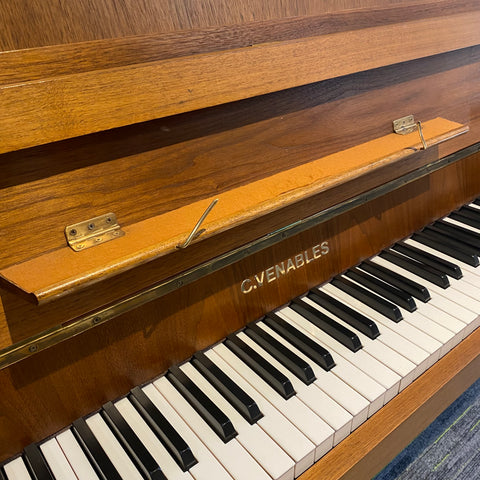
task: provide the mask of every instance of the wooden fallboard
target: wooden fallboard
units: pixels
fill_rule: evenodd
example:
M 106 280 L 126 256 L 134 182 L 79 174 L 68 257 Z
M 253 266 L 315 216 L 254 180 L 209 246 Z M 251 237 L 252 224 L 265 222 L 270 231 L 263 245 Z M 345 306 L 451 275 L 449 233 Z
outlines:
M 479 154 L 477 153 L 342 214 L 188 285 L 40 352 L 0 371 L 0 426 L 5 435 L 0 436 L 0 452 L 5 458 L 19 451 L 29 442 L 43 438 L 66 426 L 75 419 L 100 407 L 105 401 L 114 399 L 165 371 L 169 366 L 187 359 L 196 351 L 204 349 L 257 318 L 357 263 L 457 207 L 480 195 Z M 73 310 L 80 304 L 98 299 L 75 295 L 41 306 L 26 305 L 28 310 L 8 310 L 10 331 L 1 334 L 23 336 L 52 320 L 64 318 L 68 309 Z M 330 252 L 325 256 L 247 294 L 241 292 L 242 281 L 324 241 L 329 241 Z M 134 282 L 133 277 L 107 283 L 108 290 L 126 291 Z M 88 291 L 90 297 L 105 296 L 103 289 Z M 12 299 L 3 296 L 7 309 Z
M 37 303 L 43 303 L 99 281 L 104 281 L 122 272 L 176 251 L 177 246 L 185 241 L 193 227 L 213 198 L 207 198 L 184 207 L 123 228 L 125 237 L 77 253 L 67 246 L 24 262 L 0 270 L 0 276 L 5 284 Z M 268 177 L 217 195 L 218 204 L 201 225 L 205 232 L 200 239 L 209 238 L 313 196 L 366 175 L 372 175 L 375 170 L 395 164 L 423 149 L 418 130 L 407 135 L 391 134 Z M 440 118 L 423 123 L 422 132 L 428 148 L 467 132 L 469 127 Z

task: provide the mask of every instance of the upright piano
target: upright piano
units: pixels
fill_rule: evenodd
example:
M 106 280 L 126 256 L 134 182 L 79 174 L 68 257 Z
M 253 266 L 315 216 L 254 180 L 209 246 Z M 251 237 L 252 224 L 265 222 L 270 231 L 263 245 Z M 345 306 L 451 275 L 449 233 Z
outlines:
M 187 2 L 178 0 L 42 2 L 1 2 L 0 8 L 0 479 L 139 478 L 370 479 L 479 376 L 480 228 L 480 6 L 473 0 L 344 0 L 340 2 L 226 1 Z

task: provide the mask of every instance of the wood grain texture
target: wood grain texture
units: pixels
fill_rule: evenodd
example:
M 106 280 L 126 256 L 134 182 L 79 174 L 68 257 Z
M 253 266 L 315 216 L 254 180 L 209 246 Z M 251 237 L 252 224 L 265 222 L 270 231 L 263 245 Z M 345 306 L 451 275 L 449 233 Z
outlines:
M 229 22 L 223 26 L 183 30 L 172 32 L 147 35 L 129 36 L 77 43 L 59 43 L 46 47 L 24 48 L 1 52 L 0 57 L 0 84 L 11 84 L 36 80 L 54 76 L 85 72 L 197 54 L 244 47 L 266 43 L 290 40 L 397 23 L 410 19 L 419 19 L 469 12 L 479 8 L 476 1 L 443 0 L 429 3 L 401 3 L 351 10 L 340 10 L 313 16 L 292 16 L 245 23 L 235 23 Z
M 10 285 L 33 297 L 35 303 L 43 303 L 100 281 L 106 281 L 122 272 L 176 251 L 177 246 L 183 243 L 202 214 L 214 199 L 210 198 L 124 228 L 125 236 L 108 243 L 80 252 L 74 252 L 69 246 L 0 271 L 1 278 Z M 218 204 L 203 222 L 202 227 L 205 231 L 201 238 L 209 238 L 279 210 L 295 203 L 362 177 L 389 165 L 397 165 L 413 154 L 420 152 L 423 148 L 418 131 L 405 135 L 391 134 L 248 184 L 217 195 Z M 423 136 L 428 149 L 468 132 L 468 127 L 440 118 L 422 123 Z
M 86 41 L 199 29 L 210 27 L 240 25 L 254 22 L 274 20 L 278 22 L 286 18 L 305 16 L 312 16 L 358 9 L 368 10 L 377 9 L 387 6 L 394 9 L 399 6 L 412 8 L 416 16 L 420 16 L 422 11 L 439 10 L 449 11 L 448 3 L 454 4 L 454 10 L 465 8 L 470 2 L 453 1 L 383 0 L 324 0 L 320 2 L 313 0 L 291 1 L 273 0 L 266 2 L 259 0 L 248 0 L 233 3 L 226 0 L 210 0 L 201 2 L 170 0 L 159 2 L 152 0 L 144 0 L 140 2 L 132 0 L 105 0 L 93 3 L 87 0 L 78 0 L 74 2 L 51 1 L 46 4 L 37 0 L 24 0 L 20 2 L 1 2 L 0 7 L 0 18 L 2 22 L 2 29 L 0 33 L 0 50 L 16 50 L 49 45 L 55 45 Z
M 0 458 L 7 458 L 34 440 L 38 440 L 64 427 L 76 418 L 100 407 L 103 403 L 126 393 L 130 388 L 153 378 L 164 371 L 172 364 L 186 359 L 196 351 L 212 344 L 249 322 L 351 266 L 455 207 L 480 194 L 479 155 L 450 166 L 374 201 L 365 204 L 347 213 L 241 261 L 202 280 L 42 352 L 20 363 L 0 371 L 0 426 L 5 434 L 0 437 Z M 325 240 L 329 240 L 330 254 L 246 295 L 241 293 L 240 286 L 242 280 Z M 32 308 L 8 312 L 12 321 L 10 333 L 15 331 L 14 318 L 17 322 L 16 329 L 29 328 L 24 319 L 41 314 L 40 321 L 64 318 L 66 307 L 72 312 L 94 299 L 79 296 L 69 303 L 55 302 L 40 310 Z M 124 277 L 108 285 L 108 289 L 95 293 L 104 300 L 127 289 L 130 280 Z M 2 295 L 3 308 L 19 308 L 20 304 L 12 305 L 12 299 Z M 149 282 L 158 271 L 153 270 Z
M 350 198 L 353 192 L 358 191 L 358 185 L 353 181 L 341 187 L 340 192 L 335 190 L 307 199 L 277 213 L 260 218 L 250 224 L 248 229 L 237 228 L 215 238 L 194 244 L 189 249 L 187 256 L 181 251 L 128 272 L 119 275 L 106 282 L 102 282 L 73 295 L 42 306 L 36 306 L 5 290 L 1 291 L 4 320 L 7 326 L 2 341 L 3 348 L 52 326 L 57 325 L 117 300 L 135 291 L 140 290 L 191 267 L 193 259 L 199 263 L 209 260 L 214 252 L 225 249 L 227 251 L 245 244 L 251 237 L 251 231 L 268 233 L 275 230 L 281 226 L 313 214 L 323 207 Z M 424 180 L 415 184 L 419 194 L 432 187 L 432 196 L 425 199 L 430 221 L 478 194 L 478 172 L 479 158 L 477 154 L 439 173 L 432 175 L 432 184 Z M 375 233 L 371 237 L 388 242 L 389 234 L 395 234 L 396 239 L 404 235 L 403 231 L 410 232 L 421 227 L 426 222 L 406 223 L 411 214 L 406 208 L 397 219 L 398 224 L 391 225 L 388 232 L 383 230 L 380 224 L 375 226 Z M 402 169 L 409 171 L 414 168 L 417 162 L 425 163 L 428 158 L 435 160 L 437 153 L 433 149 L 420 153 L 420 157 L 414 156 L 402 165 Z M 342 268 L 347 268 L 356 259 L 349 256 L 347 247 Z M 378 183 L 379 179 L 374 175 L 364 182 L 365 189 Z M 386 244 L 374 243 L 370 254 L 380 250 Z M 378 211 L 373 210 L 366 213 L 375 217 L 382 216 Z M 262 265 L 261 255 L 254 257 L 256 264 Z M 380 176 L 391 175 L 392 172 L 380 172 Z M 415 191 L 407 190 L 408 195 L 416 196 Z M 398 167 L 393 167 L 397 174 L 402 173 Z M 342 229 L 348 229 L 348 225 L 343 225 Z M 338 272 L 338 265 L 334 265 L 334 269 Z M 321 277 L 316 283 L 327 278 Z M 398 202 L 402 202 L 402 197 L 398 197 Z M 414 202 L 409 208 L 415 208 Z
M 115 212 L 122 226 L 134 224 L 258 180 L 265 177 L 390 133 L 392 119 L 414 112 L 417 119 L 426 120 L 441 116 L 470 126 L 470 133 L 440 146 L 438 152 L 443 156 L 480 140 L 480 100 L 478 78 L 480 66 L 480 47 L 466 50 L 374 70 L 201 111 L 7 154 L 0 155 L 1 178 L 0 237 L 3 247 L 0 253 L 0 266 L 5 267 L 65 246 L 63 229 L 67 225 L 111 211 Z M 252 230 L 250 240 L 269 232 Z M 35 231 L 35 241 L 28 240 Z M 361 122 L 351 120 L 360 117 Z
M 147 63 L 48 78 L 42 80 L 0 87 L 0 152 L 6 152 L 113 128 L 248 98 L 357 72 L 469 47 L 480 43 L 480 34 L 477 27 L 480 20 L 480 10 L 467 13 L 409 21 L 397 24 L 348 31 L 289 41 L 275 42 L 249 47 L 164 60 Z M 432 37 L 431 32 L 442 31 L 442 35 Z

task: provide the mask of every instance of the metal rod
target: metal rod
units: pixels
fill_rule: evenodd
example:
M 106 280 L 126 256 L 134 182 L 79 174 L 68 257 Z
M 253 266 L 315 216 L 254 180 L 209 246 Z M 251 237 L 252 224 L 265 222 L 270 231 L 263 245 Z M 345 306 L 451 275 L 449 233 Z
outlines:
M 366 202 L 377 198 L 440 169 L 448 165 L 480 151 L 480 142 L 446 157 L 439 159 L 403 176 L 381 185 L 371 190 L 328 208 L 304 219 L 297 221 L 238 248 L 225 253 L 209 261 L 192 268 L 166 281 L 162 282 L 97 311 L 80 317 L 63 325 L 56 326 L 15 344 L 0 351 L 0 370 L 74 336 L 150 302 L 251 255 L 278 243 L 285 239 L 309 229 L 358 206 Z
M 201 234 L 205 232 L 205 229 L 199 230 L 200 226 L 211 211 L 218 201 L 218 199 L 214 199 L 202 215 L 194 227 L 192 231 L 184 243 L 176 246 L 179 249 L 183 249 L 187 248 L 194 239 L 198 238 Z

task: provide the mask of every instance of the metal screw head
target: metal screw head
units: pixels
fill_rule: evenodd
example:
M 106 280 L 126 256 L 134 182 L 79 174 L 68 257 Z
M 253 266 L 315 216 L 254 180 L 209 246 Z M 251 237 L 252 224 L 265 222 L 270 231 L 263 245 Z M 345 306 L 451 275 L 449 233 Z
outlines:
M 97 316 L 93 318 L 93 323 L 96 324 L 100 322 L 101 321 L 101 317 L 99 316 Z
M 71 237 L 72 236 L 78 235 L 76 234 L 78 233 L 76 229 L 71 229 L 69 233 L 70 233 Z
M 29 352 L 32 353 L 36 352 L 38 350 L 38 346 L 36 345 L 31 345 L 29 348 Z
M 110 217 L 108 217 L 105 219 L 106 223 L 111 223 L 112 222 L 112 218 Z
M 89 225 L 88 223 L 88 228 L 89 230 L 93 230 L 95 228 L 95 224 L 94 223 L 90 223 Z

